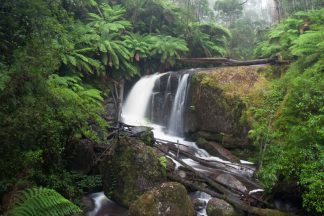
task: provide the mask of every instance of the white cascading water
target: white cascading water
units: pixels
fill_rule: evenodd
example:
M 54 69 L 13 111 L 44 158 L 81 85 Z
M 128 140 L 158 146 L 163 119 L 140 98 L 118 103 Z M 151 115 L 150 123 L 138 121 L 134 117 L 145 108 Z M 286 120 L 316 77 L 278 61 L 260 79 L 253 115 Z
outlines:
M 159 74 L 152 74 L 154 75 L 145 76 L 142 78 L 135 84 L 127 98 L 124 105 L 122 109 L 122 118 L 123 122 L 127 124 L 140 126 L 141 125 L 147 125 L 147 120 L 145 119 L 145 115 L 147 110 L 148 104 L 149 103 L 156 80 L 162 75 Z
M 171 111 L 171 113 L 168 125 L 168 134 L 177 136 L 182 137 L 183 137 L 184 116 L 185 102 L 188 83 L 189 74 L 183 74 L 185 75 L 179 77 L 179 83 L 175 98 L 173 104 Z
M 103 204 L 103 203 L 108 201 L 108 199 L 104 194 L 103 192 L 100 192 L 92 194 L 90 198 L 94 200 L 94 209 L 86 214 L 88 216 L 96 216 L 96 215 L 100 209 L 100 208 Z

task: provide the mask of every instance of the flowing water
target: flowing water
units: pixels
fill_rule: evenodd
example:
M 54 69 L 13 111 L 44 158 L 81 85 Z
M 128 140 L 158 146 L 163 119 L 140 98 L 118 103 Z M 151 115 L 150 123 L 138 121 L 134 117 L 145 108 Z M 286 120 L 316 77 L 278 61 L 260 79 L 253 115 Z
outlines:
M 184 113 L 187 91 L 189 74 L 184 74 L 183 76 L 179 76 L 179 84 L 173 104 L 169 121 L 168 126 L 168 132 L 169 134 L 182 137 L 183 136 L 184 120 Z
M 152 95 L 152 91 L 154 87 L 156 80 L 162 75 L 156 74 L 150 76 L 146 76 L 142 78 L 135 84 L 126 100 L 122 110 L 124 122 L 129 124 L 132 125 L 138 125 L 145 124 L 147 107 L 149 103 L 150 99 Z
M 142 77 L 134 86 L 131 90 L 124 104 L 122 111 L 122 119 L 125 124 L 137 126 L 148 126 L 153 128 L 154 136 L 157 139 L 178 143 L 184 146 L 195 154 L 195 156 L 210 162 L 219 162 L 224 166 L 223 168 L 227 172 L 237 176 L 243 176 L 248 178 L 253 175 L 254 169 L 242 169 L 243 165 L 249 162 L 243 161 L 238 164 L 225 161 L 220 158 L 211 156 L 203 149 L 198 148 L 195 142 L 192 142 L 185 139 L 183 131 L 184 125 L 184 111 L 186 107 L 186 99 L 188 90 L 188 86 L 190 82 L 190 74 L 194 70 L 188 70 L 187 73 L 183 73 L 177 74 L 178 84 L 169 115 L 170 116 L 166 124 L 158 124 L 153 122 L 163 122 L 158 120 L 164 116 L 155 118 L 154 111 L 156 106 L 166 106 L 166 100 L 171 97 L 172 77 L 175 73 L 156 74 Z M 198 171 L 208 174 L 214 171 L 189 158 L 185 158 L 183 161 Z M 162 93 L 155 90 L 156 89 L 160 89 L 156 86 L 161 85 L 160 77 L 162 79 L 163 76 L 168 76 L 167 80 L 165 84 L 164 91 L 161 97 L 162 103 L 157 103 L 157 97 Z M 100 212 L 100 203 L 104 199 L 101 194 L 93 198 L 97 208 L 87 216 L 101 215 L 93 212 Z M 203 192 L 196 192 L 191 196 L 207 203 L 211 197 Z M 207 215 L 205 208 L 197 212 L 197 216 Z M 159 107 L 158 111 L 163 109 L 162 115 L 164 115 L 168 112 L 166 107 L 163 108 Z M 176 169 L 181 165 L 175 161 Z M 113 214 L 106 214 L 110 216 Z

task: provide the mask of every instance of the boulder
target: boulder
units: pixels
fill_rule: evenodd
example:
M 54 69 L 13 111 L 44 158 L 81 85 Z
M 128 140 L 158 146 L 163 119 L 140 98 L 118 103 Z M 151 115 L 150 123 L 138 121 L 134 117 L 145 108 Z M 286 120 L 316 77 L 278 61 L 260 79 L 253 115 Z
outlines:
M 228 142 L 232 143 L 238 139 L 241 143 L 238 145 L 248 143 L 247 134 L 251 125 L 248 120 L 247 107 L 257 100 L 256 89 L 264 84 L 264 80 L 257 72 L 261 66 L 241 66 L 239 67 L 228 67 L 208 69 L 203 69 L 193 75 L 192 80 L 191 87 L 188 99 L 188 106 L 186 111 L 185 126 L 185 133 L 190 134 L 200 131 L 204 131 L 221 136 L 216 141 L 222 144 Z M 227 135 L 224 138 L 223 134 Z
M 154 138 L 154 134 L 152 130 L 152 128 L 143 126 L 136 126 L 131 128 L 131 132 L 137 137 L 141 140 L 147 145 L 153 147 L 155 139 Z
M 193 139 L 197 140 L 200 138 L 206 139 L 208 141 L 214 141 L 218 143 L 222 146 L 228 149 L 244 148 L 248 147 L 249 142 L 248 142 L 246 138 L 243 137 L 243 138 L 233 136 L 233 135 L 222 133 L 216 133 L 204 131 L 199 131 L 191 135 Z
M 105 194 L 123 206 L 127 207 L 141 195 L 148 190 L 158 185 L 165 180 L 162 173 L 162 168 L 159 162 L 158 156 L 152 147 L 147 146 L 142 141 L 137 138 L 130 138 L 124 137 L 119 139 L 119 141 L 116 146 L 113 156 L 107 157 L 101 166 L 101 171 L 103 179 L 103 185 Z
M 199 138 L 196 143 L 199 147 L 204 149 L 210 154 L 214 156 L 217 156 L 223 159 L 227 160 L 231 162 L 240 162 L 239 158 L 238 158 L 232 154 L 229 150 L 225 149 L 224 147 L 219 144 L 215 142 L 209 142 L 206 140 L 202 138 Z
M 206 202 L 207 201 L 203 200 L 196 198 L 197 199 L 193 199 L 192 202 L 193 206 L 196 211 L 199 211 L 205 208 L 206 206 Z
M 191 202 L 186 190 L 184 186 L 178 183 L 174 182 L 166 182 L 168 183 L 163 183 L 159 186 L 145 193 L 141 196 L 130 206 L 129 211 L 130 216 L 156 216 L 160 215 L 167 216 L 194 216 L 194 210 Z
M 213 180 L 215 180 L 217 182 L 227 186 L 227 187 L 246 193 L 247 191 L 247 189 L 245 185 L 236 178 L 229 174 L 224 173 L 217 175 L 213 175 L 211 176 Z
M 207 212 L 208 216 L 238 216 L 238 213 L 237 213 L 232 205 L 221 199 L 213 198 L 208 202 L 207 207 Z

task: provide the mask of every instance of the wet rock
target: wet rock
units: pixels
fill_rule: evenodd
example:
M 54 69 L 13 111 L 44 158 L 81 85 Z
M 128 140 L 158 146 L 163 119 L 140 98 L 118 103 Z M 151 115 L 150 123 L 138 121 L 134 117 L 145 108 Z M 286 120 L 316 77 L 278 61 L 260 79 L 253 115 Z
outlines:
M 249 143 L 248 142 L 246 138 L 244 138 L 234 137 L 234 136 L 222 133 L 221 134 L 204 131 L 198 131 L 198 132 L 192 135 L 193 140 L 194 139 L 197 139 L 202 138 L 207 140 L 208 141 L 214 141 L 218 143 L 222 146 L 228 149 L 242 148 L 246 148 Z
M 167 173 L 173 173 L 175 171 L 176 165 L 173 160 L 168 157 L 166 157 L 167 161 L 167 166 L 166 167 Z
M 160 167 L 158 156 L 152 147 L 145 145 L 141 140 L 134 138 L 129 138 L 125 137 L 120 139 L 115 149 L 114 155 L 106 159 L 102 164 L 101 171 L 103 178 L 103 185 L 105 194 L 123 206 L 127 207 L 141 195 L 148 190 L 158 185 L 166 179 L 163 176 L 161 166 Z
M 116 121 L 117 119 L 117 115 L 118 115 L 117 111 L 116 106 L 112 97 L 109 97 L 105 98 L 105 99 L 103 103 L 105 111 L 106 111 L 104 117 L 108 122 L 112 121 Z
M 130 216 L 152 216 L 156 215 L 171 216 L 194 216 L 194 210 L 191 202 L 186 190 L 184 186 L 178 183 L 174 182 L 167 182 L 145 193 L 141 196 L 130 206 L 129 213 Z
M 255 100 L 256 98 L 253 94 L 258 85 L 265 81 L 258 75 L 257 71 L 261 66 L 247 66 L 245 67 L 229 67 L 208 69 L 204 69 L 194 74 L 192 80 L 190 94 L 188 99 L 188 103 L 185 133 L 190 134 L 200 131 L 204 131 L 219 135 L 226 134 L 226 136 L 219 136 L 216 141 L 222 144 L 228 142 L 229 142 L 233 145 L 242 145 L 248 143 L 247 134 L 249 130 L 250 126 L 246 113 L 247 107 L 251 102 L 249 99 Z M 241 140 L 235 144 L 236 140 L 235 139 Z
M 247 192 L 247 189 L 245 185 L 236 178 L 233 176 L 229 174 L 222 173 L 222 174 L 216 176 L 214 175 L 211 176 L 215 181 L 227 186 L 233 189 L 243 192 Z
M 205 208 L 206 204 L 206 201 L 199 199 L 193 199 L 192 202 L 193 206 L 196 211 L 199 211 Z
M 148 127 L 142 126 L 138 126 L 131 128 L 131 132 L 137 137 L 141 140 L 147 145 L 149 146 L 153 146 L 154 144 L 154 134 L 152 130 L 153 129 Z
M 223 159 L 227 160 L 231 162 L 238 162 L 241 161 L 228 150 L 223 147 L 219 144 L 215 142 L 209 142 L 206 140 L 202 138 L 199 138 L 196 143 L 199 147 L 204 149 L 210 154 L 214 156 L 217 156 Z
M 223 200 L 215 198 L 213 198 L 208 202 L 207 207 L 207 212 L 208 216 L 238 216 L 238 213 L 237 213 L 232 205 Z
M 85 196 L 83 197 L 82 197 L 81 201 L 84 207 L 83 208 L 84 212 L 88 212 L 93 210 L 94 208 L 95 210 L 95 204 L 93 200 L 90 198 Z

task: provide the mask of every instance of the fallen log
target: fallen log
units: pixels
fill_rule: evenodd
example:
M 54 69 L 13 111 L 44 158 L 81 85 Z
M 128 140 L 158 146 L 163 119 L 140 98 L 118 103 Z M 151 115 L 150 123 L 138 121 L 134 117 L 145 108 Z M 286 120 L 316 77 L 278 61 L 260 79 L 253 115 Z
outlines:
M 250 206 L 242 201 L 238 199 L 232 198 L 223 194 L 221 194 L 207 188 L 201 186 L 192 182 L 185 180 L 177 176 L 176 176 L 169 174 L 166 176 L 171 180 L 178 182 L 186 186 L 196 190 L 199 191 L 204 192 L 216 198 L 222 199 L 230 203 L 236 207 L 237 208 L 250 213 L 261 216 L 295 216 L 295 214 L 283 212 L 278 210 L 261 208 Z
M 251 169 L 251 168 L 244 166 L 240 164 L 224 163 L 212 160 L 208 160 L 200 158 L 188 152 L 181 150 L 175 146 L 169 145 L 168 144 L 168 148 L 172 151 L 180 154 L 185 156 L 207 167 L 213 168 L 216 169 L 221 169 L 229 172 L 234 174 L 234 175 L 238 174 L 235 172 L 238 171 L 234 168 L 230 166 L 233 165 L 239 166 L 245 169 Z M 255 185 L 255 186 L 259 187 L 259 186 L 251 182 L 251 184 Z M 244 180 L 249 181 L 248 179 L 244 178 Z M 249 175 L 248 177 L 250 177 Z
M 228 202 L 235 206 L 235 207 L 247 212 L 261 216 L 293 216 L 294 214 L 284 212 L 277 210 L 271 209 L 267 209 L 255 207 L 248 205 L 241 200 L 240 199 L 240 195 L 234 194 L 229 190 L 220 184 L 217 183 L 204 174 L 195 170 L 180 159 L 177 158 L 168 152 L 158 146 L 155 147 L 159 149 L 159 150 L 178 162 L 187 169 L 194 173 L 198 176 L 204 179 L 212 188 L 216 189 L 219 193 L 213 195 L 217 195 L 216 197 L 223 199 Z M 263 204 L 265 204 L 264 201 Z
M 251 65 L 270 64 L 284 64 L 289 63 L 286 61 L 281 61 L 276 58 L 257 59 L 253 60 L 248 60 L 244 61 L 236 60 L 228 58 L 181 58 L 178 60 L 182 63 L 193 64 L 213 64 L 231 66 L 247 66 Z

